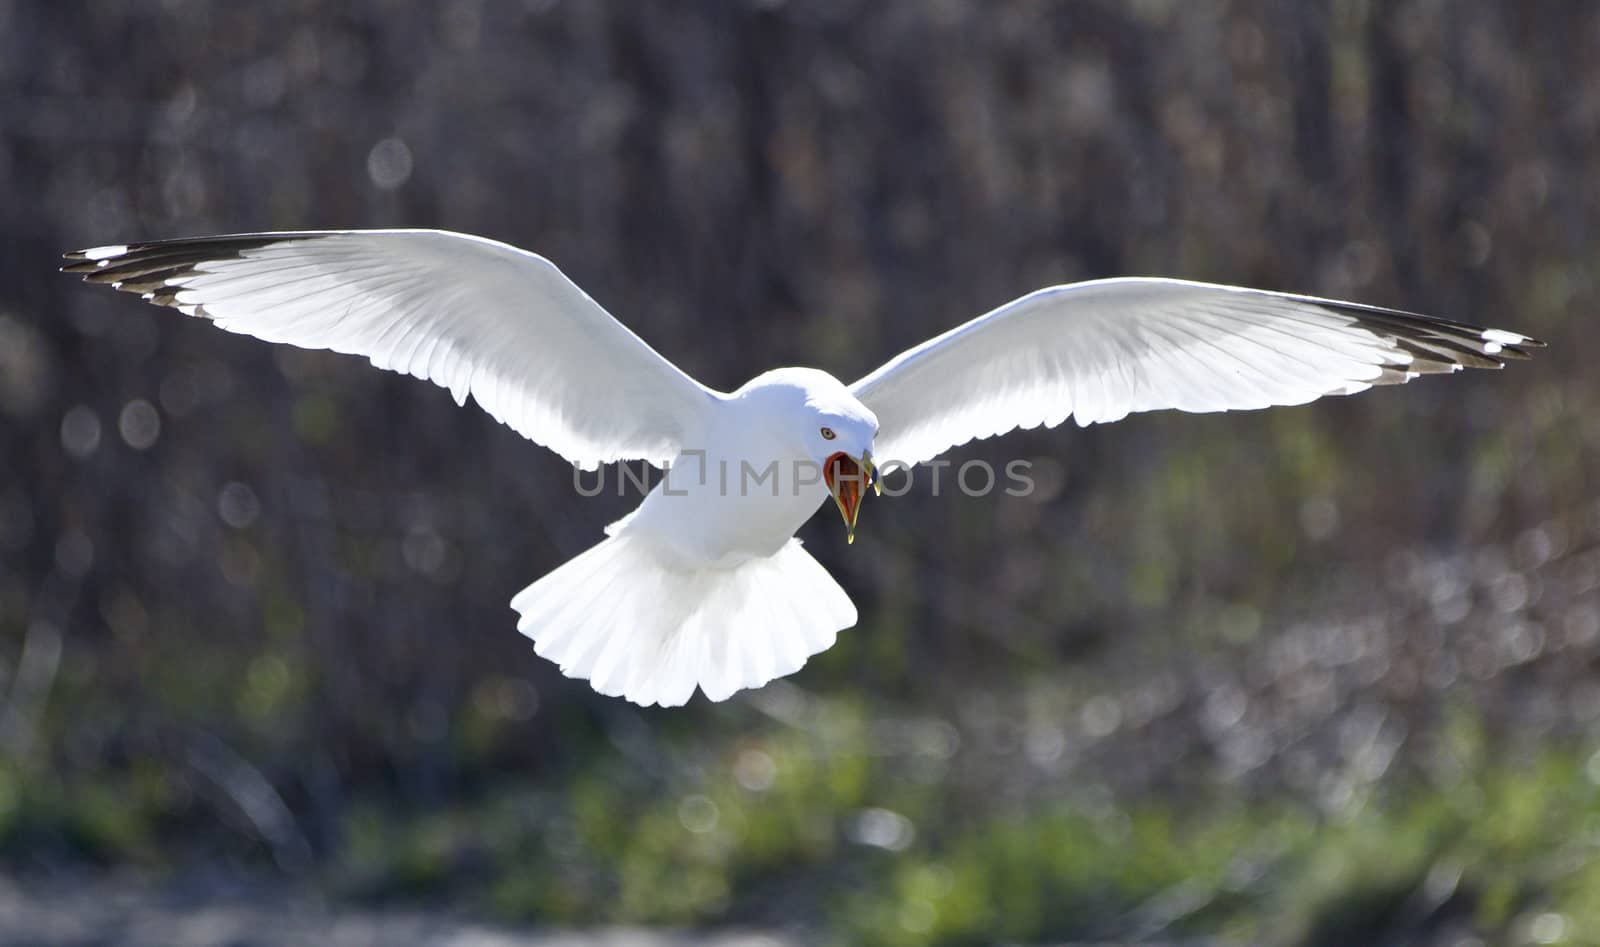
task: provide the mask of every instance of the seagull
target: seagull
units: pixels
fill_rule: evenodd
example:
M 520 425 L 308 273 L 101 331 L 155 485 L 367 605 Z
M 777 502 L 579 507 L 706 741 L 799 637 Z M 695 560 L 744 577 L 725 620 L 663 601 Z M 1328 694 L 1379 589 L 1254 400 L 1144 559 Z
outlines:
M 781 367 L 758 375 L 731 394 L 707 388 L 670 363 L 540 255 L 482 237 L 431 229 L 248 233 L 99 247 L 67 253 L 63 270 L 264 341 L 365 356 L 377 367 L 433 381 L 463 405 L 470 396 L 498 421 L 587 471 L 612 462 L 645 461 L 664 472 L 634 511 L 605 529 L 606 537 L 524 589 L 510 601 L 537 653 L 601 692 L 647 706 L 685 705 L 698 687 L 713 702 L 795 672 L 858 620 L 853 602 L 794 535 L 831 497 L 852 541 L 862 500 L 884 470 L 911 468 L 972 440 L 1074 419 L 1080 427 L 1159 409 L 1210 412 L 1292 405 L 1465 368 L 1498 368 L 1544 344 L 1525 335 L 1350 302 L 1165 278 L 1104 278 L 1036 290 L 906 351 L 850 385 L 816 368 Z

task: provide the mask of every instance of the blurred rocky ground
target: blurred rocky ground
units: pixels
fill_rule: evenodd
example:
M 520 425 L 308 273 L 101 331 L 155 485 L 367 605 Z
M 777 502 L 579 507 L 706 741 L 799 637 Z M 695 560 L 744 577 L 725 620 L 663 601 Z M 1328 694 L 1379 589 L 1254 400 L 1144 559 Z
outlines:
M 329 947 L 391 947 L 396 944 L 423 947 L 787 947 L 799 941 L 774 935 L 744 932 L 668 932 L 618 927 L 585 932 L 527 931 L 455 918 L 448 910 L 369 910 L 332 906 L 314 895 L 291 893 L 270 882 L 228 889 L 204 883 L 152 885 L 135 881 L 59 879 L 46 883 L 0 882 L 0 941 L 16 947 L 286 947 L 314 944 Z

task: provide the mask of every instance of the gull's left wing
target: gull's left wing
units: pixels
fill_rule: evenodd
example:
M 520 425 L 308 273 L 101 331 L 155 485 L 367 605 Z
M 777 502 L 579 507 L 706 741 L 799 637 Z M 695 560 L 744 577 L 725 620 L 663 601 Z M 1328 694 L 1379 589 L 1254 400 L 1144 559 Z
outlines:
M 1501 368 L 1505 359 L 1520 359 L 1544 343 L 1520 334 L 1347 302 L 1170 279 L 1119 278 L 1052 287 L 1033 292 L 905 352 L 853 385 L 852 392 L 875 413 L 881 426 L 873 453 L 885 463 L 920 464 L 957 445 L 1020 428 L 1054 427 L 1071 415 L 1080 426 L 1119 420 L 1132 412 L 1172 408 L 1197 413 L 1306 403 L 1323 395 L 1355 393 L 1373 385 L 1402 383 L 1420 375 L 1472 368 Z
M 700 442 L 717 398 L 627 329 L 543 257 L 497 241 L 433 229 L 241 234 L 103 247 L 69 253 L 64 270 L 262 340 L 366 356 L 375 366 L 424 378 L 448 389 L 459 404 L 470 395 L 497 420 L 587 469 L 614 460 L 643 459 L 659 465 Z

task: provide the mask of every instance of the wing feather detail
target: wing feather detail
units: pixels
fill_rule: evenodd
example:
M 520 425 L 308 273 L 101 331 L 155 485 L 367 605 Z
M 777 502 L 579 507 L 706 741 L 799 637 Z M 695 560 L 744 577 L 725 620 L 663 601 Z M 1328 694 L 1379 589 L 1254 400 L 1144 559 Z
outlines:
M 1328 394 L 1347 394 L 1465 368 L 1501 368 L 1506 360 L 1526 358 L 1543 343 L 1521 334 L 1349 302 L 1170 279 L 1121 278 L 1050 287 L 1022 297 L 905 352 L 851 386 L 853 393 L 875 413 L 881 426 L 874 452 L 886 462 L 921 463 L 970 440 L 995 436 L 1017 428 L 1054 427 L 1072 416 L 1080 426 L 1119 420 L 1130 413 L 1171 408 L 1192 412 L 1243 410 L 1306 403 Z
M 102 247 L 66 254 L 65 271 L 213 322 L 220 328 L 268 341 L 366 356 L 374 366 L 433 381 L 462 403 L 470 396 L 496 419 L 586 468 L 614 460 L 641 459 L 660 465 L 701 437 L 718 394 L 700 385 L 640 340 L 544 258 L 497 241 L 444 231 L 398 230 L 242 234 Z

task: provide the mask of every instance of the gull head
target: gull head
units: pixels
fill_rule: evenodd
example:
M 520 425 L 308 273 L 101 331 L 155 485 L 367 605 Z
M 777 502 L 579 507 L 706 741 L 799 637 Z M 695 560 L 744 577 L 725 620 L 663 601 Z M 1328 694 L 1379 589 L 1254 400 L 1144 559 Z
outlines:
M 746 385 L 740 394 L 758 403 L 767 419 L 777 422 L 785 439 L 801 458 L 815 464 L 844 521 L 847 532 L 847 542 L 852 542 L 862 499 L 869 485 L 881 493 L 871 454 L 878 429 L 877 417 L 834 377 L 821 370 L 790 368 L 765 373 Z

